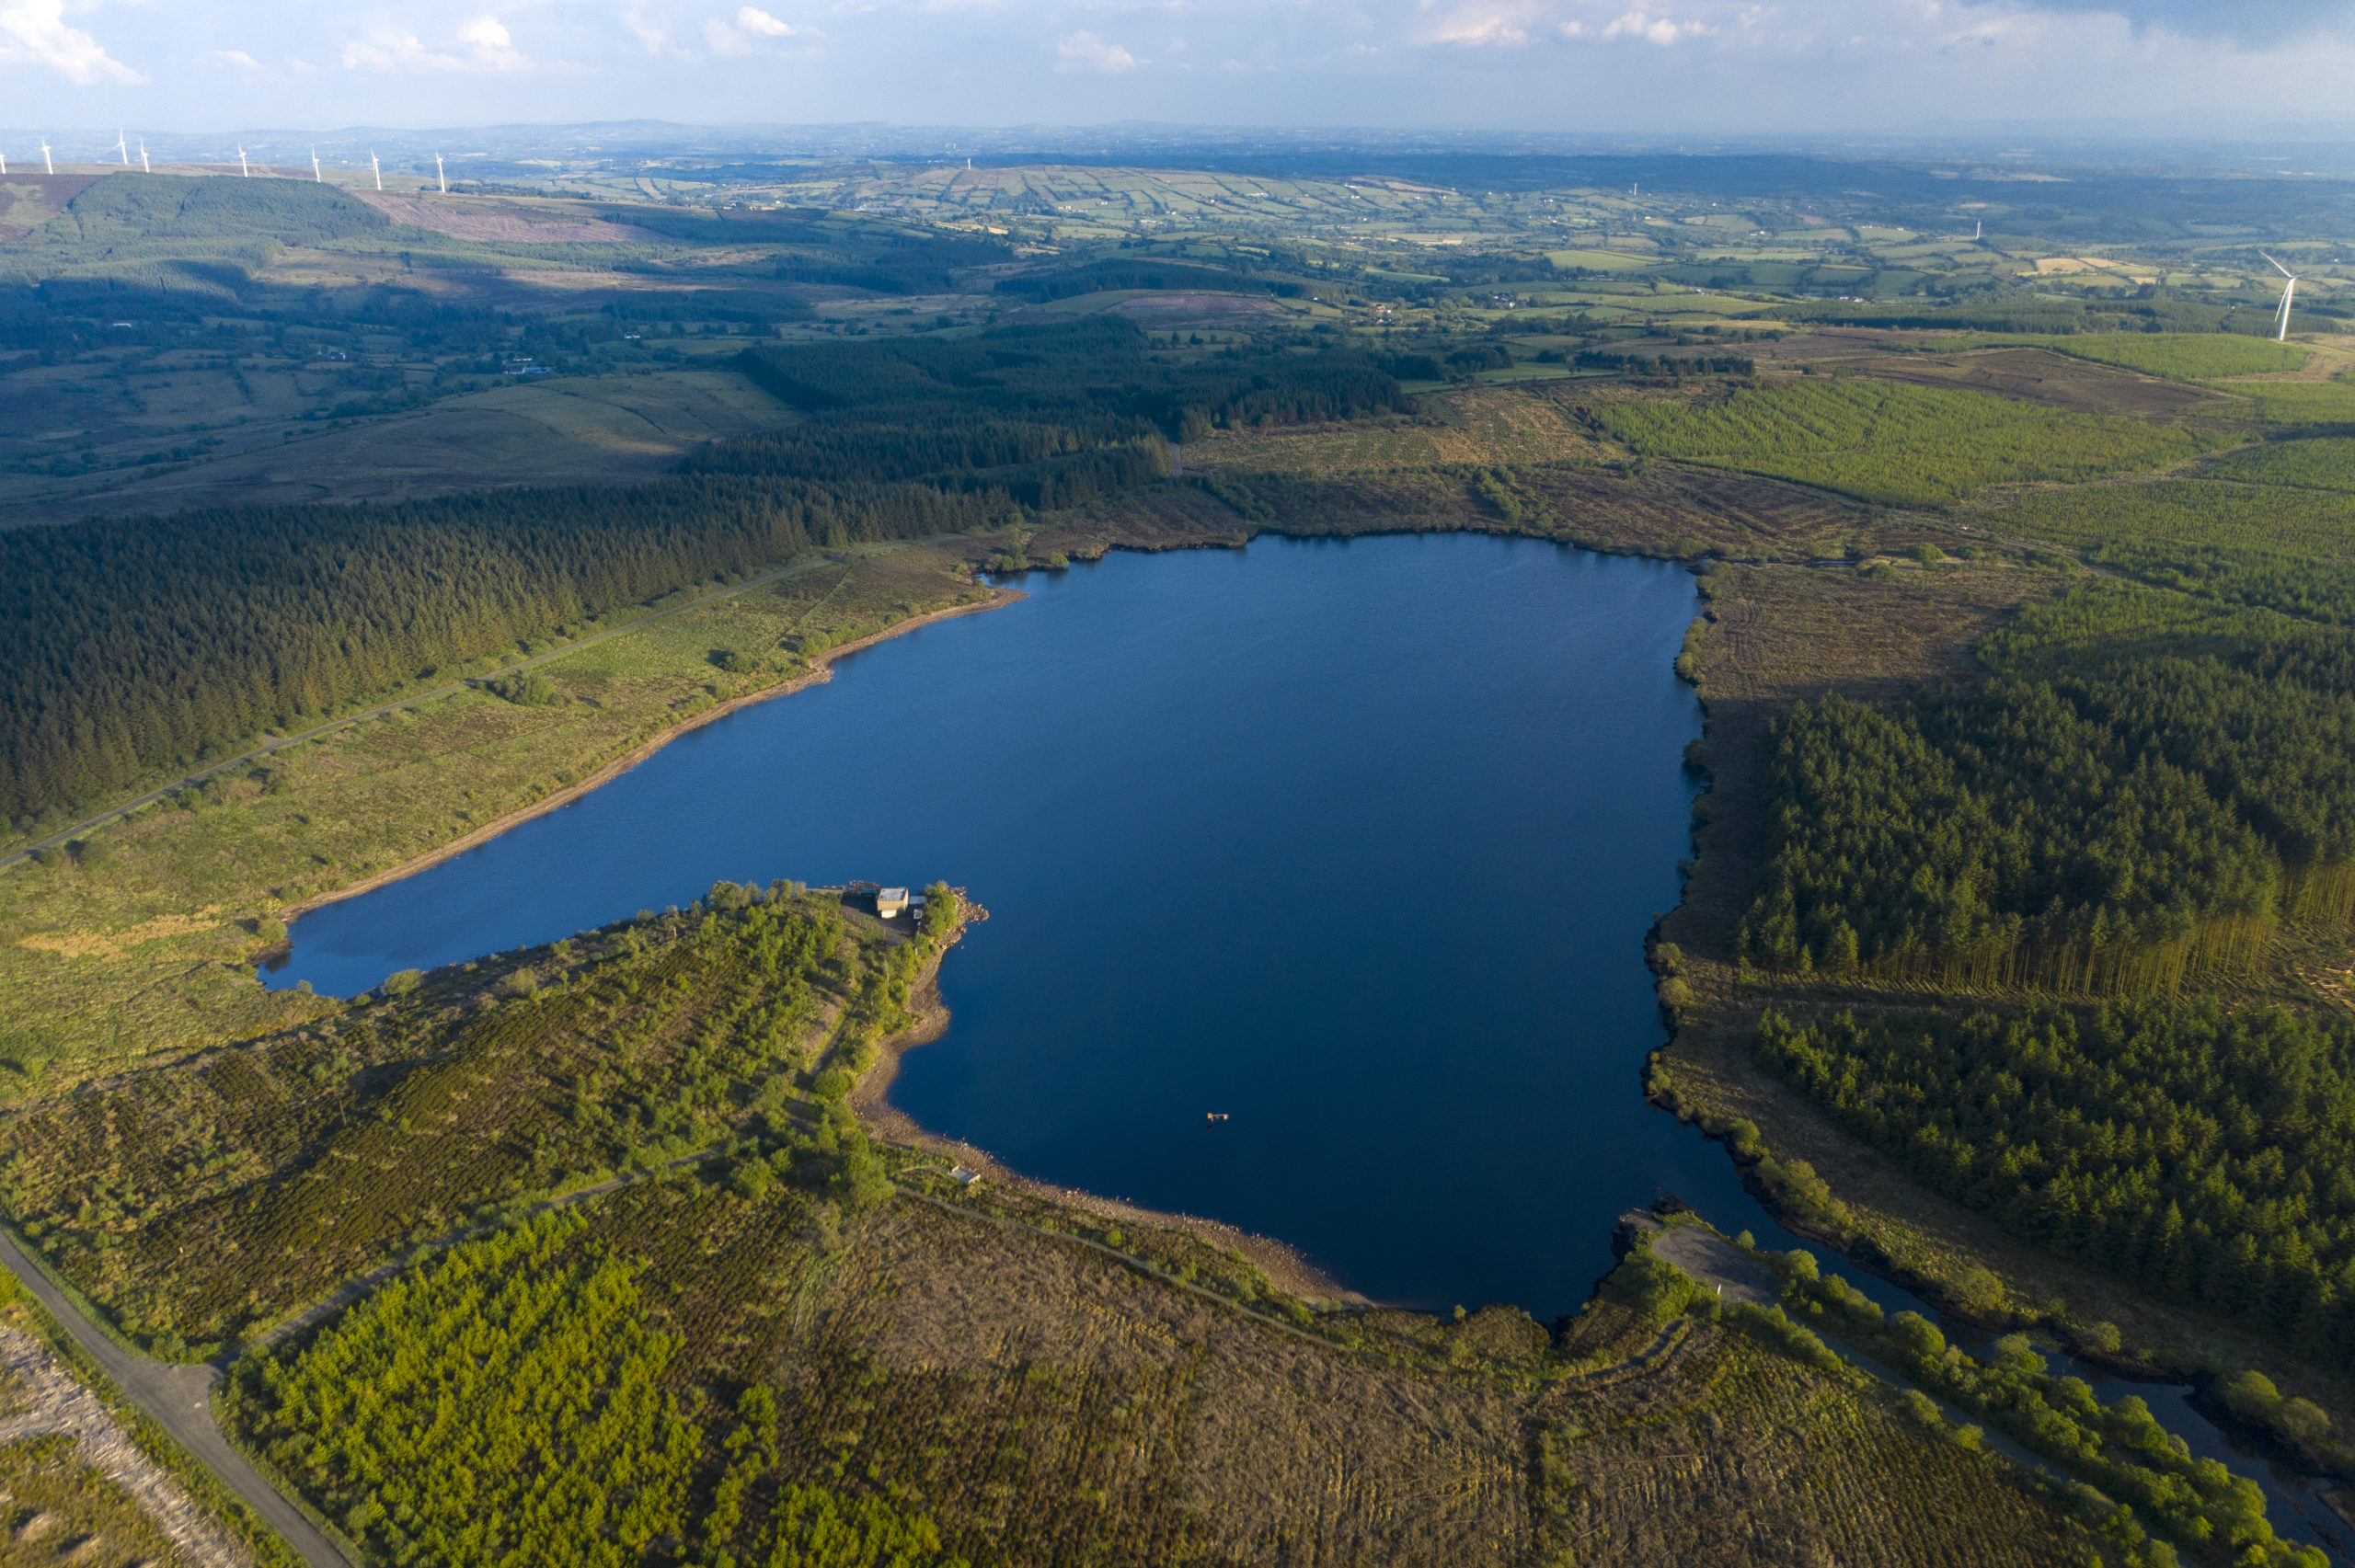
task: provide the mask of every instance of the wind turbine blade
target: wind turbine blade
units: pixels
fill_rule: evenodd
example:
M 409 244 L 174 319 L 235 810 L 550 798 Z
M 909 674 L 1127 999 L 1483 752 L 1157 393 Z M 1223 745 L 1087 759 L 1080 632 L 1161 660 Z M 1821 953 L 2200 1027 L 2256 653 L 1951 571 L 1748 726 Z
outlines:
M 2260 255 L 2272 265 L 2286 278 L 2295 278 L 2292 274 L 2275 258 L 2269 254 L 2260 250 Z

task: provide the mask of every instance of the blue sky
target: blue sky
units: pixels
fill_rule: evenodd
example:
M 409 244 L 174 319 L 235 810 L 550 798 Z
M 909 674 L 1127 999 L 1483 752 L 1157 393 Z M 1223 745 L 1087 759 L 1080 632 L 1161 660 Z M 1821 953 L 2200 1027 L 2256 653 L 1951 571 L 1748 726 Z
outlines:
M 2355 0 L 0 0 L 0 124 L 17 133 L 129 127 L 160 140 L 176 131 L 554 122 L 633 118 L 766 123 L 1067 124 L 1141 120 L 1208 123 L 1774 132 L 1903 128 L 1937 120 L 2094 120 L 2191 134 L 2284 121 L 2355 123 Z

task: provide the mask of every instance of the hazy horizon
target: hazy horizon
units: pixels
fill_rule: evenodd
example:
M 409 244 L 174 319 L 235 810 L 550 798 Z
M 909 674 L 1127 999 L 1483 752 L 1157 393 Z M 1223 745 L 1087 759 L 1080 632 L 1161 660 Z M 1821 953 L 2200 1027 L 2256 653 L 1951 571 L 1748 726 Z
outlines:
M 1820 0 L 1784 6 L 1737 0 L 1305 0 L 1280 8 L 1201 0 L 1008 6 L 994 0 L 431 0 L 399 8 L 254 0 L 178 9 L 119 0 L 0 0 L 0 87 L 11 136 L 102 130 L 198 137 L 263 125 L 292 132 L 669 121 L 691 127 L 1183 125 L 1671 136 L 1993 133 L 2014 124 L 2077 134 L 2181 140 L 2299 132 L 2326 139 L 2355 124 L 2355 0 L 2285 0 L 2213 8 L 2186 1 Z

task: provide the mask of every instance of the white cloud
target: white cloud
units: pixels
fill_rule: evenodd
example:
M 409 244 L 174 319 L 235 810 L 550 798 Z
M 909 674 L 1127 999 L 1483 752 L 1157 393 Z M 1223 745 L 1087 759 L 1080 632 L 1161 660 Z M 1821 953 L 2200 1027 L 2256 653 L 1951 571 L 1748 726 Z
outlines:
M 1550 4 L 1545 0 L 1467 0 L 1450 8 L 1422 34 L 1422 41 L 1477 47 L 1512 48 L 1527 45 L 1548 34 L 1565 40 L 1641 40 L 1663 45 L 1714 33 L 1718 29 L 1705 21 L 1657 16 L 1642 5 L 1612 17 L 1591 17 L 1598 6 Z M 1753 29 L 1764 12 L 1752 6 L 1738 18 L 1742 27 Z M 1563 12 L 1586 9 L 1591 17 L 1563 16 Z M 1420 0 L 1420 8 L 1429 12 L 1438 0 Z
M 736 26 L 744 32 L 772 37 L 792 36 L 803 30 L 781 20 L 767 12 L 747 5 L 737 13 Z
M 92 36 L 64 23 L 63 0 L 7 0 L 0 5 L 0 63 L 27 63 L 51 67 L 76 86 L 92 86 L 102 79 L 129 84 L 144 83 L 146 77 L 112 58 Z
M 1655 17 L 1641 9 L 1629 11 L 1607 23 L 1598 34 L 1603 40 L 1639 39 L 1662 46 L 1671 45 L 1685 38 L 1700 36 L 1715 30 L 1698 20 L 1676 21 L 1667 17 Z
M 649 17 L 640 8 L 633 6 L 622 13 L 621 19 L 626 29 L 630 31 L 646 52 L 651 54 L 661 54 L 668 45 L 670 37 L 668 24 L 661 19 Z
M 1110 42 L 1091 30 L 1080 30 L 1059 40 L 1055 46 L 1057 71 L 1063 73 L 1084 72 L 1105 74 L 1120 74 L 1135 70 L 1143 63 L 1123 46 Z
M 251 55 L 244 51 L 230 49 L 213 50 L 213 57 L 220 62 L 244 69 L 257 71 L 261 69 L 259 63 Z
M 766 11 L 748 5 L 740 8 L 732 23 L 715 18 L 706 21 L 702 29 L 707 48 L 715 55 L 728 56 L 746 53 L 752 40 L 747 35 L 774 38 L 794 37 L 808 33 L 810 29 L 785 22 Z
M 1941 36 L 1937 40 L 1941 47 L 1950 49 L 1972 44 L 1992 46 L 1999 42 L 2036 40 L 2050 31 L 2052 19 L 2050 16 L 2032 13 L 2003 12 L 1971 19 L 1962 27 Z
M 473 46 L 475 63 L 481 68 L 502 72 L 525 68 L 530 63 L 521 52 L 514 49 L 509 29 L 494 17 L 485 16 L 463 25 L 457 31 L 458 40 Z
M 1457 7 L 1435 24 L 1427 36 L 1428 41 L 1475 46 L 1518 47 L 1531 41 L 1527 27 L 1534 15 L 1532 7 L 1524 5 L 1488 6 L 1469 5 Z
M 482 16 L 461 26 L 456 31 L 456 40 L 470 47 L 464 55 L 428 49 L 415 33 L 379 24 L 365 38 L 348 41 L 342 51 L 342 63 L 347 69 L 366 69 L 384 73 L 422 71 L 480 73 L 507 73 L 529 69 L 533 63 L 513 46 L 509 29 L 494 16 Z

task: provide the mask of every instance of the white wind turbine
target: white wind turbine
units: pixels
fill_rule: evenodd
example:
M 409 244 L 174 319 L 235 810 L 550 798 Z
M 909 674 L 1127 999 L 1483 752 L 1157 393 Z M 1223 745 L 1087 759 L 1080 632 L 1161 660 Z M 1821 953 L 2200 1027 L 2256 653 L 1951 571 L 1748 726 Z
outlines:
M 315 182 L 324 182 L 315 145 L 311 149 L 311 160 L 314 166 Z
M 377 156 L 372 150 L 371 155 L 372 172 L 374 177 L 375 189 L 381 193 L 383 189 L 380 166 Z
M 250 171 L 247 165 L 246 153 L 241 143 L 238 148 L 241 174 L 245 177 L 250 177 Z
M 46 173 L 53 176 L 54 170 L 50 144 L 43 139 L 40 143 Z
M 152 173 L 152 168 L 150 165 L 147 151 L 144 146 L 143 135 L 141 149 L 143 172 Z
M 118 147 L 120 163 L 121 166 L 128 167 L 128 149 L 126 141 L 122 132 L 119 127 L 118 135 Z
M 2287 328 L 2291 319 L 2292 300 L 2297 276 L 2292 273 L 2276 259 L 2260 250 L 2260 255 L 2279 270 L 2286 280 L 2280 305 L 2277 327 L 2277 341 L 2285 341 Z
M 437 180 L 439 184 L 441 193 L 446 194 L 446 177 L 443 172 L 443 164 L 442 155 L 437 152 L 435 155 L 437 169 Z

